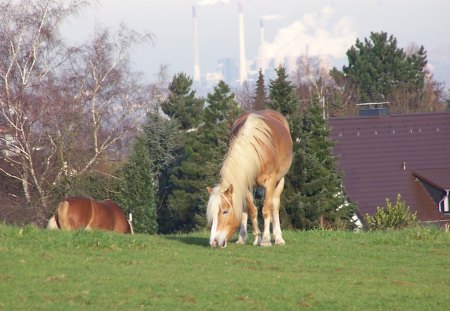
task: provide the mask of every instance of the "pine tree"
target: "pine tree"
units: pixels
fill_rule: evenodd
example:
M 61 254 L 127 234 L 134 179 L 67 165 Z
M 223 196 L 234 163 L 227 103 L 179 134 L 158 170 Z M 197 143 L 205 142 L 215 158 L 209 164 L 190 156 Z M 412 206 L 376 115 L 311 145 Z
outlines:
M 269 104 L 268 103 L 268 99 L 267 97 L 264 76 L 261 69 L 259 71 L 258 79 L 256 82 L 256 89 L 254 98 L 254 102 L 253 106 L 255 110 L 263 110 L 267 108 Z
M 162 163 L 156 163 L 160 168 L 158 175 L 158 213 L 159 229 L 161 233 L 169 233 L 182 230 L 188 231 L 193 228 L 193 221 L 189 215 L 191 206 L 195 205 L 195 202 L 188 202 L 190 198 L 186 195 L 186 191 L 190 192 L 188 183 L 190 179 L 186 176 L 182 176 L 184 171 L 193 170 L 189 166 L 183 163 L 188 156 L 190 141 L 192 136 L 195 136 L 202 121 L 204 104 L 204 99 L 197 97 L 195 91 L 191 89 L 193 83 L 192 79 L 182 72 L 174 76 L 172 81 L 169 86 L 169 90 L 168 97 L 160 104 L 163 111 L 170 119 L 170 123 L 163 122 L 166 128 L 162 133 L 169 134 L 165 137 L 161 137 L 160 143 L 155 144 L 151 142 L 149 147 L 157 148 L 162 147 L 161 151 L 170 161 L 167 166 Z M 150 126 L 149 134 L 153 133 Z M 195 180 L 196 177 L 191 177 Z
M 275 71 L 277 75 L 276 79 L 270 81 L 269 92 L 270 102 L 268 106 L 270 109 L 278 111 L 284 115 L 288 120 L 297 112 L 298 108 L 298 101 L 295 95 L 295 89 L 291 81 L 289 81 L 286 73 L 286 69 L 280 65 Z
M 220 165 L 226 150 L 227 137 L 232 124 L 238 113 L 238 106 L 227 84 L 221 81 L 214 89 L 213 94 L 208 94 L 206 106 L 202 114 L 202 125 L 196 130 L 185 134 L 183 140 L 182 159 L 172 168 L 170 180 L 172 190 L 168 200 L 168 206 L 172 216 L 172 231 L 188 231 L 206 226 L 205 212 L 208 196 L 205 188 L 218 182 Z
M 154 234 L 158 231 L 156 209 L 156 201 L 152 170 L 152 162 L 148 153 L 146 137 L 141 135 L 136 140 L 131 154 L 127 162 L 123 167 L 120 174 L 122 180 L 120 188 L 121 190 L 116 199 L 126 212 L 133 214 L 133 226 L 136 233 L 145 233 Z
M 390 99 L 400 88 L 406 90 L 421 93 L 420 90 L 424 87 L 425 67 L 427 63 L 425 49 L 421 47 L 409 56 L 401 49 L 397 47 L 397 41 L 395 37 L 384 32 L 376 33 L 372 32 L 369 38 L 365 38 L 363 42 L 358 39 L 355 44 L 347 51 L 347 55 L 349 64 L 343 67 L 343 71 L 352 84 L 356 85 L 359 95 L 359 101 L 364 102 L 385 101 Z
M 154 177 L 154 186 L 156 193 L 158 229 L 161 233 L 170 232 L 171 214 L 167 207 L 167 198 L 170 191 L 170 175 L 172 167 L 179 156 L 179 148 L 176 143 L 180 141 L 179 122 L 175 119 L 168 119 L 162 116 L 157 110 L 149 112 L 143 128 L 146 139 L 148 155 L 152 161 L 152 173 Z
M 354 206 L 346 203 L 342 185 L 341 177 L 337 172 L 337 162 L 332 153 L 333 142 L 328 139 L 329 135 L 329 130 L 323 117 L 322 113 L 322 109 L 319 105 L 318 97 L 314 95 L 313 99 L 311 109 L 302 116 L 300 138 L 295 144 L 295 151 L 294 162 L 289 175 L 293 187 L 299 187 L 299 193 L 297 193 L 288 209 L 290 213 L 294 227 L 305 229 L 318 227 L 321 218 L 325 220 L 332 227 L 347 228 L 351 228 L 350 218 L 354 212 Z
M 169 86 L 169 91 L 168 98 L 160 104 L 164 113 L 170 117 L 176 119 L 180 123 L 181 129 L 187 130 L 195 128 L 199 125 L 199 122 L 203 108 L 204 100 L 197 98 L 195 92 L 192 88 L 193 80 L 184 73 L 179 73 L 174 76 L 172 81 Z

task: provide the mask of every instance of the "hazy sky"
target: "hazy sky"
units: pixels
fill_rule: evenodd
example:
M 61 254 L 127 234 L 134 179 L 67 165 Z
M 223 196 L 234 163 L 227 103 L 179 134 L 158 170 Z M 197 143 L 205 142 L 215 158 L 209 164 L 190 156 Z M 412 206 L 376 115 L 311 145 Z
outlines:
M 413 43 L 424 46 L 428 53 L 428 61 L 436 79 L 440 81 L 446 80 L 446 85 L 450 88 L 450 0 L 430 0 L 426 1 L 408 0 L 337 0 L 333 1 L 317 0 L 245 0 L 243 4 L 245 27 L 246 57 L 250 62 L 257 57 L 260 44 L 260 19 L 264 17 L 266 50 L 271 56 L 285 56 L 304 53 L 307 45 L 309 55 L 318 55 L 330 57 L 332 65 L 338 65 L 340 69 L 346 61 L 345 52 L 358 38 L 362 39 L 369 36 L 371 31 L 377 32 L 384 31 L 397 37 L 399 47 L 404 48 Z M 216 71 L 217 59 L 229 57 L 238 59 L 239 53 L 238 22 L 238 9 L 237 0 L 99 0 L 97 4 L 69 22 L 63 29 L 63 34 L 69 39 L 78 43 L 88 38 L 98 26 L 117 28 L 121 21 L 134 30 L 152 32 L 156 37 L 155 46 L 148 44 L 135 50 L 132 55 L 134 69 L 144 72 L 149 81 L 153 81 L 161 64 L 168 65 L 170 73 L 183 72 L 193 76 L 193 42 L 192 5 L 197 4 L 197 12 L 199 32 L 199 49 L 201 74 Z

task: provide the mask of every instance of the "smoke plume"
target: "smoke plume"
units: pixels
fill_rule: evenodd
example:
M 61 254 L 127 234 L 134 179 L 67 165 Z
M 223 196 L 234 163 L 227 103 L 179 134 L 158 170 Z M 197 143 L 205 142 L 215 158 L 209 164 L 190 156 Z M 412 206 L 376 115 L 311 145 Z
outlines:
M 194 5 L 199 6 L 203 6 L 214 5 L 220 3 L 229 4 L 230 2 L 230 0 L 200 0 Z
M 320 13 L 308 13 L 301 19 L 284 28 L 279 30 L 273 42 L 264 44 L 265 57 L 280 62 L 287 57 L 297 57 L 303 54 L 307 51 L 309 56 L 323 56 L 336 58 L 340 58 L 344 57 L 347 50 L 355 41 L 357 36 L 350 19 L 344 17 L 340 19 L 334 24 L 330 26 L 330 19 L 334 10 L 329 6 L 325 6 Z

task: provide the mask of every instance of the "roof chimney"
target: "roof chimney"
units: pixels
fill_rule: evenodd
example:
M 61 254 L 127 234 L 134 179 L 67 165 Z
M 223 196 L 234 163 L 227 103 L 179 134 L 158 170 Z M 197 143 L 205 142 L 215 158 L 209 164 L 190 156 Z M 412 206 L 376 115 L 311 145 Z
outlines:
M 359 116 L 377 116 L 388 115 L 388 109 L 387 104 L 388 106 L 389 102 L 374 102 L 372 103 L 361 103 L 356 105 L 359 107 Z

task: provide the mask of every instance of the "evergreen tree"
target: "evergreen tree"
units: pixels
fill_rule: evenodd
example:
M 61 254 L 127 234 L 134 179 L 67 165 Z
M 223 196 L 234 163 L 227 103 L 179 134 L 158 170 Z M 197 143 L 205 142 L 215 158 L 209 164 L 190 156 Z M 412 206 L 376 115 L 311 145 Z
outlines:
M 174 76 L 172 81 L 169 86 L 169 91 L 168 98 L 160 104 L 164 113 L 168 115 L 171 118 L 178 120 L 182 129 L 187 130 L 197 127 L 201 118 L 201 113 L 202 113 L 204 101 L 196 97 L 195 91 L 191 89 L 193 83 L 192 79 L 182 72 Z
M 267 108 L 269 104 L 268 105 L 268 100 L 266 90 L 264 76 L 261 69 L 259 71 L 258 79 L 256 82 L 256 89 L 254 98 L 254 102 L 253 106 L 255 110 L 263 110 Z
M 295 95 L 295 89 L 291 81 L 289 81 L 286 73 L 286 69 L 280 65 L 275 70 L 277 77 L 276 79 L 270 81 L 269 90 L 270 104 L 269 102 L 268 108 L 278 111 L 284 115 L 288 120 L 295 114 L 298 109 L 298 101 Z
M 332 153 L 333 144 L 329 138 L 329 131 L 322 114 L 322 109 L 319 105 L 318 97 L 314 95 L 311 109 L 302 115 L 300 139 L 295 142 L 295 148 L 294 162 L 289 175 L 292 187 L 299 187 L 288 208 L 294 227 L 305 229 L 318 227 L 321 218 L 326 220 L 332 227 L 347 228 L 351 227 L 350 219 L 354 212 L 354 206 L 346 203 L 342 187 L 341 177 L 337 172 L 337 162 Z
M 301 155 L 297 149 L 297 143 L 300 136 L 301 127 L 300 126 L 300 115 L 299 106 L 295 94 L 295 87 L 287 78 L 286 72 L 284 67 L 280 66 L 275 70 L 277 75 L 276 79 L 270 81 L 269 88 L 269 93 L 270 101 L 268 107 L 273 110 L 281 112 L 288 120 L 291 135 L 294 143 L 293 148 L 293 163 L 288 173 L 285 178 L 285 188 L 282 195 L 280 209 L 280 217 L 283 226 L 287 227 L 292 225 L 292 220 L 291 215 L 296 204 L 295 203 L 300 196 L 299 190 L 300 184 L 298 181 L 299 175 L 295 165 L 302 162 Z M 260 196 L 256 195 L 256 200 L 258 204 L 262 204 L 262 199 L 263 195 Z M 256 194 L 258 194 L 262 191 L 257 191 Z
M 352 84 L 356 85 L 359 95 L 359 100 L 363 102 L 386 101 L 396 92 L 401 88 L 411 91 L 419 91 L 424 87 L 425 67 L 427 63 L 426 52 L 422 46 L 408 57 L 403 49 L 397 48 L 397 41 L 392 35 L 388 37 L 386 32 L 375 33 L 371 32 L 370 38 L 365 38 L 363 42 L 358 39 L 355 45 L 348 50 L 347 54 L 349 65 L 343 67 L 343 71 Z
M 144 135 L 137 138 L 130 156 L 127 163 L 122 168 L 120 175 L 122 179 L 121 186 L 121 190 L 116 199 L 126 212 L 133 214 L 133 226 L 136 233 L 144 233 L 155 234 L 158 229 L 157 222 L 155 193 L 152 170 L 152 162 L 149 156 L 146 138 Z
M 228 85 L 221 81 L 214 89 L 213 94 L 208 94 L 206 106 L 202 115 L 202 125 L 195 131 L 190 131 L 184 135 L 182 152 L 183 156 L 180 160 L 172 169 L 170 178 L 171 190 L 168 201 L 168 205 L 172 218 L 172 231 L 188 231 L 206 226 L 205 212 L 208 196 L 205 188 L 218 182 L 218 176 L 220 165 L 226 150 L 226 140 L 232 124 L 238 113 L 238 107 L 233 94 L 231 94 Z
M 180 138 L 179 127 L 179 122 L 175 119 L 168 119 L 164 117 L 157 110 L 147 114 L 147 118 L 143 128 L 146 139 L 148 155 L 152 161 L 152 171 L 154 178 L 154 186 L 156 194 L 158 230 L 163 233 L 170 232 L 171 214 L 167 207 L 167 200 L 170 189 L 170 179 L 171 169 L 177 159 L 180 155 L 179 147 L 177 147 L 177 143 Z

